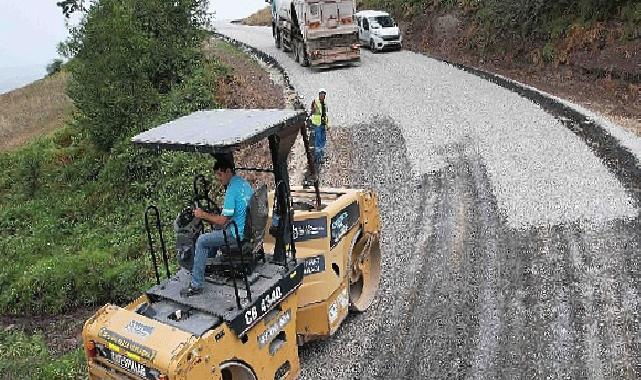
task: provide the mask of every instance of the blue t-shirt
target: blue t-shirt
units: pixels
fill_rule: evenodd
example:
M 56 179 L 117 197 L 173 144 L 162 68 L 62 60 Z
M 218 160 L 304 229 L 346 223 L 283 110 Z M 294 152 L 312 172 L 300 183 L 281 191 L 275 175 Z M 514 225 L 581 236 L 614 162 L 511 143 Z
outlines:
M 237 224 L 241 240 L 244 236 L 244 230 L 246 218 L 246 212 L 250 201 L 253 194 L 253 190 L 251 186 L 244 178 L 235 175 L 231 178 L 227 187 L 223 206 L 222 215 L 230 218 Z M 235 231 L 232 226 L 232 234 L 235 238 Z

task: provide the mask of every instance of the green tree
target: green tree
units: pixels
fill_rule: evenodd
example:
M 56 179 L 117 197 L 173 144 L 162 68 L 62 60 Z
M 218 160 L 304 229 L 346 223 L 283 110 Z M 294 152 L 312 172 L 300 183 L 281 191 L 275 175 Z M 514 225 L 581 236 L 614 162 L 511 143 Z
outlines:
M 63 50 L 73 58 L 69 64 L 71 75 L 68 92 L 78 111 L 77 120 L 97 146 L 106 151 L 122 138 L 145 129 L 150 119 L 157 114 L 164 98 L 176 87 L 181 85 L 202 63 L 201 43 L 209 20 L 207 13 L 208 0 L 100 0 L 89 5 L 79 26 L 72 29 L 72 36 Z

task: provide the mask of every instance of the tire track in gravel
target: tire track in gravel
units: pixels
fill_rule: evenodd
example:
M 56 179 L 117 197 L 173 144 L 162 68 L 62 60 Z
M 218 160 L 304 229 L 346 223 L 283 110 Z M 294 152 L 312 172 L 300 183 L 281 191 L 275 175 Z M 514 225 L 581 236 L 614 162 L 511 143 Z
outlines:
M 639 304 L 636 297 L 639 293 L 639 245 L 638 222 L 618 221 L 604 227 L 568 225 L 525 231 L 508 231 L 506 238 L 508 245 L 508 276 L 504 278 L 506 293 L 506 328 L 501 337 L 501 367 L 505 369 L 506 378 L 528 373 L 537 378 L 614 378 L 636 379 L 641 373 L 639 335 Z
M 475 131 L 474 119 L 459 120 L 459 124 L 430 127 L 450 130 L 462 138 L 433 140 L 419 152 L 415 143 L 410 148 L 404 138 L 434 131 L 412 130 L 398 120 L 380 115 L 371 119 L 355 108 L 363 123 L 346 125 L 351 142 L 349 148 L 351 171 L 344 165 L 335 173 L 335 162 L 325 169 L 325 183 L 370 188 L 379 193 L 382 221 L 383 277 L 377 299 L 368 312 L 350 317 L 333 338 L 300 348 L 303 370 L 300 379 L 396 379 L 439 378 L 520 379 L 524 378 L 583 379 L 641 379 L 641 302 L 641 238 L 638 218 L 632 220 L 628 208 L 613 218 L 598 218 L 598 213 L 578 214 L 595 218 L 547 218 L 543 215 L 520 215 L 533 223 L 510 223 L 497 197 L 519 204 L 530 206 L 535 199 L 496 191 L 506 184 L 506 172 L 522 176 L 522 187 L 528 183 L 526 172 L 496 170 L 517 168 L 501 164 L 526 157 L 507 149 L 496 149 L 496 142 L 508 142 L 514 132 L 504 128 L 493 145 L 484 140 L 484 133 L 497 133 L 491 129 Z M 630 196 L 638 203 L 639 173 L 638 161 L 614 139 L 572 113 L 551 113 L 584 142 Z M 599 200 L 584 181 L 570 182 L 560 181 L 552 195 L 564 195 L 545 204 L 552 213 L 556 204 L 573 216 L 573 208 L 615 204 L 623 199 L 619 192 L 609 192 L 607 185 Z M 435 154 L 447 164 L 433 172 L 415 173 L 413 164 Z M 547 163 L 547 157 L 559 153 L 543 143 L 540 163 Z M 525 138 L 540 138 L 542 143 L 551 139 L 541 127 Z M 605 174 L 599 167 L 589 167 L 591 172 L 582 176 L 601 180 Z M 578 158 L 563 152 L 562 163 L 570 169 Z M 446 113 L 465 113 L 465 109 L 445 104 Z M 306 78 L 316 82 L 326 74 L 313 73 Z M 358 89 L 357 80 L 349 75 L 342 78 Z M 574 202 L 587 194 L 595 203 Z M 391 105 L 379 106 L 382 113 L 392 112 Z M 330 155 L 343 151 L 330 145 Z M 487 112 L 492 109 L 489 101 L 480 111 Z M 332 71 L 327 78 L 338 77 Z
M 423 178 L 426 200 L 432 192 L 437 194 L 432 210 L 416 210 L 415 228 L 427 215 L 433 231 L 427 241 L 418 238 L 408 247 L 420 260 L 414 281 L 397 293 L 398 301 L 392 313 L 380 315 L 374 339 L 370 340 L 362 358 L 365 362 L 356 376 L 339 378 L 387 379 L 450 378 L 500 379 L 537 378 L 572 379 L 578 378 L 637 379 L 641 373 L 639 315 L 640 225 L 635 221 L 617 221 L 607 226 L 562 225 L 525 230 L 511 230 L 500 216 L 481 158 L 469 147 L 451 147 L 447 169 Z M 383 303 L 392 289 L 384 289 Z M 387 270 L 398 275 L 404 271 Z
M 416 251 L 423 252 L 423 263 L 409 301 L 410 306 L 405 312 L 405 316 L 386 339 L 393 337 L 397 347 L 396 351 L 377 353 L 376 344 L 370 349 L 374 362 L 381 361 L 378 368 L 373 368 L 361 374 L 361 378 L 381 379 L 458 378 L 472 377 L 495 378 L 498 349 L 498 332 L 500 327 L 497 264 L 500 224 L 496 216 L 496 205 L 493 199 L 485 171 L 480 162 L 469 149 L 460 146 L 450 149 L 452 155 L 448 160 L 447 168 L 433 175 L 433 179 L 425 179 L 437 185 L 432 190 L 438 193 L 431 221 L 435 233 Z
M 424 265 L 421 257 L 414 254 L 416 248 L 427 245 L 433 210 L 435 183 L 425 178 L 418 177 L 411 171 L 403 138 L 399 128 L 388 119 L 375 118 L 369 122 L 347 130 L 351 136 L 346 146 L 329 145 L 329 156 L 336 161 L 336 151 L 352 151 L 353 164 L 348 170 L 349 176 L 336 176 L 326 173 L 323 181 L 330 186 L 339 185 L 372 188 L 378 192 L 382 221 L 384 225 L 401 227 L 382 231 L 381 241 L 383 252 L 395 253 L 383 255 L 383 273 L 395 273 L 399 276 L 384 276 L 381 281 L 379 295 L 368 312 L 350 317 L 335 336 L 328 341 L 313 343 L 300 348 L 302 363 L 305 368 L 300 379 L 327 379 L 340 373 L 340 378 L 347 379 L 361 378 L 369 366 L 376 366 L 378 362 L 370 358 L 372 352 L 393 350 L 399 342 L 394 342 L 395 331 L 399 328 L 398 323 L 404 322 L 407 309 L 415 306 L 416 288 L 421 280 L 417 274 Z M 343 353 L 351 356 L 350 364 L 337 360 L 332 352 L 339 345 Z M 361 142 L 358 146 L 348 144 L 353 141 Z M 398 188 L 397 183 L 405 183 L 403 187 Z M 392 168 L 389 172 L 377 169 Z M 382 378 L 375 374 L 373 378 Z M 355 335 L 362 339 L 354 339 Z

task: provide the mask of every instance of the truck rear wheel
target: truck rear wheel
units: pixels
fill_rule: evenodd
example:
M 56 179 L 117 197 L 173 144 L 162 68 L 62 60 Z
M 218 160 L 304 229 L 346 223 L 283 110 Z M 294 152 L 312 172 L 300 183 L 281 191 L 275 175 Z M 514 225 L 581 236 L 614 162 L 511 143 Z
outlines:
M 246 365 L 242 363 L 238 362 L 228 362 L 221 365 L 221 372 L 223 380 L 257 380 L 255 375 L 253 371 Z
M 349 290 L 350 310 L 356 312 L 363 312 L 369 308 L 375 296 L 379 286 L 381 271 L 381 255 L 379 237 L 378 235 L 366 234 L 364 235 L 359 231 L 354 238 L 350 255 L 350 286 Z
M 279 31 L 276 31 L 274 35 L 275 41 L 275 45 L 277 49 L 280 49 L 282 45 L 281 39 L 281 35 Z
M 305 43 L 303 42 L 299 42 L 297 48 L 297 52 L 296 54 L 298 58 L 297 62 L 300 62 L 301 66 L 305 67 L 309 66 L 309 59 L 307 56 L 306 52 Z
M 296 62 L 300 62 L 300 50 L 299 46 L 301 44 L 297 42 L 293 42 L 294 58 Z

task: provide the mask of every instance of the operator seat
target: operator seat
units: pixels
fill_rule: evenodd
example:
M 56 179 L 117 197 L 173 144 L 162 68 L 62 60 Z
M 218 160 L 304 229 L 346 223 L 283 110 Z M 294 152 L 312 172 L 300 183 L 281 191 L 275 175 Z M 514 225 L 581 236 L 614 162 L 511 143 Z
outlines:
M 268 206 L 268 193 L 266 185 L 262 184 L 254 191 L 247 208 L 244 235 L 239 248 L 232 244 L 231 249 L 226 246 L 221 247 L 222 254 L 216 256 L 208 267 L 206 273 L 212 273 L 228 275 L 233 274 L 233 268 L 237 271 L 237 275 L 241 275 L 243 270 L 245 274 L 250 274 L 254 269 L 259 260 L 265 261 L 265 255 L 263 247 L 264 235 L 269 213 Z M 234 239 L 231 235 L 226 236 L 229 240 Z

